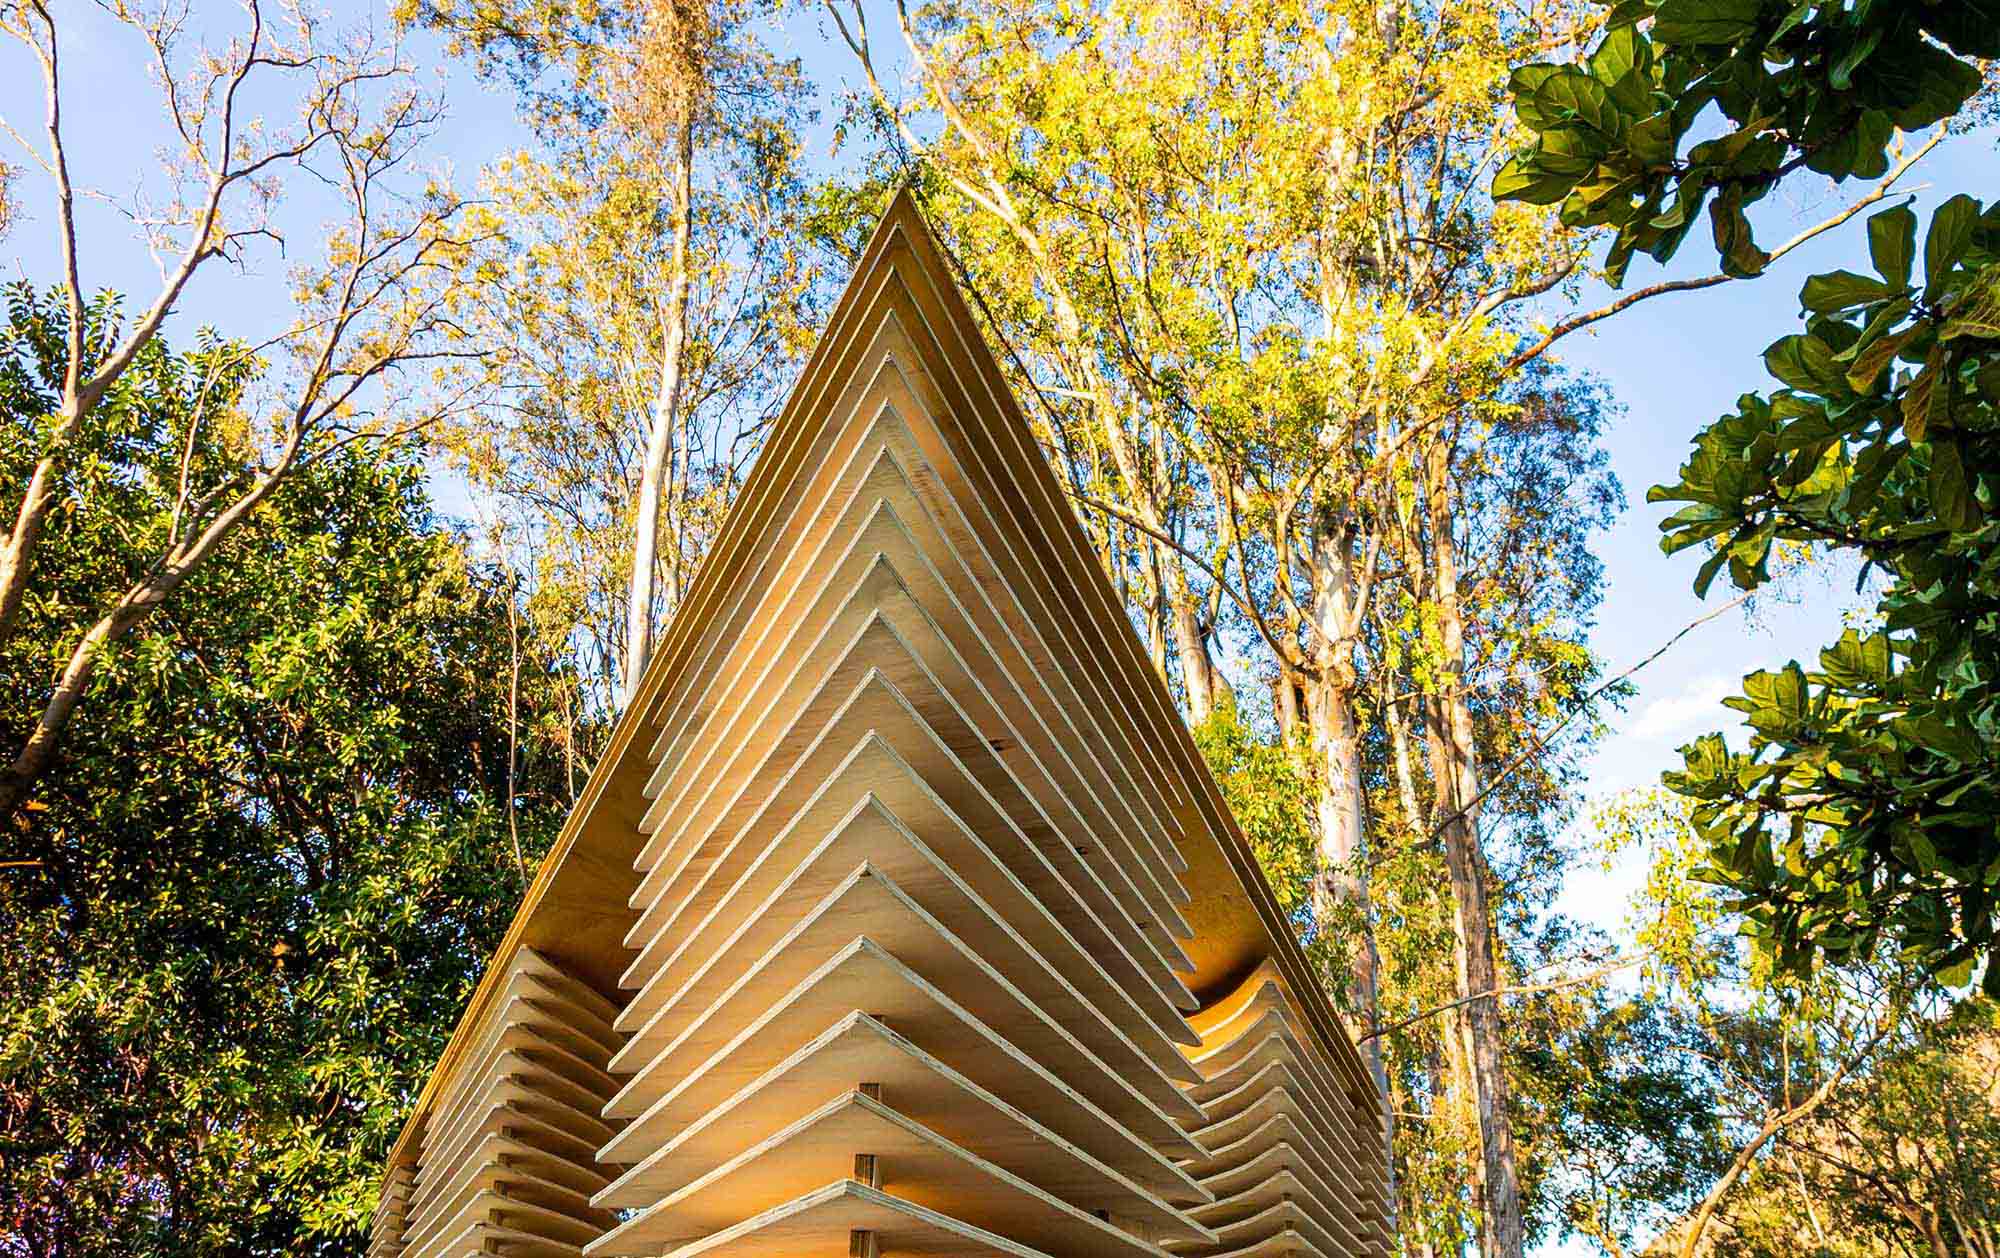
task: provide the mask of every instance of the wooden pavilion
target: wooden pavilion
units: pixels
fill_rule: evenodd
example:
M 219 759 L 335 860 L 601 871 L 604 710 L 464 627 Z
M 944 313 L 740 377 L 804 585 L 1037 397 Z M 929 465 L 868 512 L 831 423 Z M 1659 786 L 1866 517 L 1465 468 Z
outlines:
M 729 517 L 394 1148 L 374 1226 L 370 1258 L 601 1256 L 1103 1258 L 1387 1254 L 1384 1119 L 1372 1084 L 1092 552 L 913 203 L 900 193 L 886 212 Z

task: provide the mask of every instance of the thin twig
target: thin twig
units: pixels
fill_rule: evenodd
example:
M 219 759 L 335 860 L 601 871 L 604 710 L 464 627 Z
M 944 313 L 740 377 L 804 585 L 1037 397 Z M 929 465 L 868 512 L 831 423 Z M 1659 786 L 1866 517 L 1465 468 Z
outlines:
M 1623 958 L 1582 974 L 1538 984 L 1504 986 L 1468 995 L 1409 1016 L 1398 1021 L 1378 1028 L 1358 1037 L 1358 1042 L 1365 1042 L 1480 1000 L 1507 996 L 1545 993 L 1577 986 L 1596 981 L 1613 973 L 1638 965 L 1644 958 L 1637 955 Z
M 1518 754 L 1491 777 L 1472 798 L 1456 810 L 1435 822 L 1425 841 L 1434 841 L 1448 827 L 1470 813 L 1489 795 L 1516 772 L 1531 758 L 1542 754 L 1580 714 L 1590 709 L 1596 700 L 1655 661 L 1694 630 L 1737 608 L 1749 599 L 1755 591 L 1744 591 L 1735 598 L 1688 623 L 1651 653 L 1594 688 L 1567 714 L 1545 734 L 1531 736 L 1530 746 Z
M 1559 322 L 1532 345 L 1518 353 L 1506 363 L 1507 370 L 1512 371 L 1537 358 L 1559 340 L 1573 332 L 1617 314 L 1639 302 L 1668 293 L 1700 290 L 1734 280 L 1754 277 L 1715 273 L 1708 276 L 1660 283 L 1627 294 L 1597 309 Z M 1812 239 L 1843 224 L 1863 209 L 1884 199 L 1903 175 L 1945 138 L 1946 130 L 1940 126 L 1925 143 L 1891 170 L 1871 191 L 1828 218 L 1800 232 L 1769 255 L 1766 267 Z
M 1261 616 L 1242 595 L 1204 560 L 1167 534 L 1149 526 L 1117 507 L 1064 486 L 1064 493 L 1079 503 L 1117 520 L 1172 550 L 1186 561 L 1195 565 L 1255 623 L 1267 644 L 1281 661 L 1289 660 L 1289 654 L 1276 642 Z

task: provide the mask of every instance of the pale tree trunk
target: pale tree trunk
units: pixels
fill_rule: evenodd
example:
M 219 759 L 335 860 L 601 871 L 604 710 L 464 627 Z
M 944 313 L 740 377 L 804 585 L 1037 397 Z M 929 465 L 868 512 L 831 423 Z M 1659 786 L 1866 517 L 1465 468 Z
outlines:
M 1435 778 L 1444 820 L 1441 834 L 1452 893 L 1461 998 L 1494 992 L 1501 987 L 1493 918 L 1474 802 L 1481 792 L 1472 717 L 1463 688 L 1465 625 L 1459 594 L 1448 449 L 1440 443 L 1427 456 L 1426 481 L 1432 587 L 1441 640 L 1443 692 L 1431 703 Z M 1487 1258 L 1520 1258 L 1525 1236 L 1510 1119 L 1511 1097 L 1498 997 L 1471 1000 L 1461 1011 L 1480 1131 L 1483 1248 Z
M 1109 386 L 1087 356 L 1092 352 L 1073 304 L 1057 290 L 1054 304 L 1057 322 L 1067 344 L 1070 376 L 1084 384 L 1107 449 L 1124 485 L 1125 496 L 1152 552 L 1164 627 L 1172 643 L 1182 681 L 1191 725 L 1202 725 L 1219 706 L 1233 702 L 1233 692 L 1213 662 L 1201 618 L 1201 606 L 1187 580 L 1183 560 L 1164 539 L 1170 536 L 1161 502 L 1165 492 L 1156 479 L 1165 454 L 1156 440 L 1152 471 L 1141 467 L 1133 438 L 1126 430 Z M 1054 290 L 1055 276 L 1046 277 Z
M 1351 530 L 1322 530 L 1314 541 L 1313 564 L 1316 676 L 1307 689 L 1305 706 L 1318 780 L 1315 807 L 1317 875 L 1313 884 L 1315 919 L 1326 924 L 1340 905 L 1349 905 L 1361 916 L 1362 936 L 1351 957 L 1355 1006 L 1365 1026 L 1361 1048 L 1386 1115 L 1393 1115 L 1388 1077 L 1379 1037 L 1378 956 L 1373 935 L 1365 864 L 1365 782 L 1361 731 L 1354 715 L 1360 689 L 1354 663 L 1358 627 L 1367 598 L 1358 572 Z M 1385 1123 L 1384 1156 L 1391 1156 L 1393 1123 Z
M 1383 711 L 1390 738 L 1394 774 L 1405 829 L 1413 838 L 1422 830 L 1422 816 L 1415 785 L 1407 725 L 1402 713 L 1402 704 L 1392 696 L 1384 705 Z
M 69 653 L 48 700 L 24 743 L 4 772 L 0 772 L 0 821 L 12 816 L 38 779 L 51 768 L 77 707 L 85 695 L 106 650 L 117 646 L 138 626 L 148 620 L 281 483 L 297 459 L 302 430 L 295 426 L 275 465 L 215 517 L 201 532 L 181 542 L 145 577 L 128 588 L 105 614 L 89 627 Z
M 1185 578 L 1179 558 L 1175 556 L 1170 564 L 1169 620 L 1186 696 L 1191 724 L 1201 725 L 1218 709 L 1234 704 L 1233 690 L 1215 665 L 1209 650 L 1207 634 L 1203 631 L 1199 608 Z
M 679 130 L 679 146 L 674 169 L 674 218 L 668 295 L 661 316 L 662 355 L 638 493 L 625 648 L 624 687 L 628 704 L 637 691 L 652 652 L 654 639 L 653 606 L 655 601 L 661 507 L 669 479 L 679 421 L 683 353 L 690 291 L 689 260 L 691 221 L 693 121 L 685 118 Z

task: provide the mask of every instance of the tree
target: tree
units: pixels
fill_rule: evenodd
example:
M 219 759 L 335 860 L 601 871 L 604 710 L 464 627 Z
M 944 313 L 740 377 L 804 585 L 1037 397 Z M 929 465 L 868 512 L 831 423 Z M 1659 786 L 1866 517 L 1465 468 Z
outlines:
M 1655 1203 L 1651 1218 L 1668 1224 L 1647 1251 L 1684 1258 L 1729 1251 L 1728 1237 L 1741 1210 L 1840 1114 L 1873 1088 L 1895 1086 L 1896 1064 L 1948 1040 L 1953 1001 L 1926 974 L 1884 951 L 1795 975 L 1743 940 L 1726 894 L 1703 876 L 1709 841 L 1691 821 L 1688 801 L 1667 791 L 1649 790 L 1623 796 L 1600 811 L 1597 825 L 1610 850 L 1647 850 L 1652 856 L 1645 889 L 1634 899 L 1635 935 L 1645 958 L 1643 994 L 1690 1030 L 1684 1070 L 1706 1094 L 1716 1117 L 1716 1175 L 1677 1218 Z
M 1783 1140 L 1783 1150 L 1741 1203 L 1729 1212 L 1730 1249 L 1749 1254 L 1791 1254 L 1814 1243 L 1838 1253 L 1928 1252 L 1937 1257 L 1993 1258 L 2000 1250 L 2000 1012 L 1990 1000 L 1969 999 L 1915 1045 L 1889 1056 L 1868 1079 L 1836 1096 L 1817 1118 Z
M 1733 753 L 1719 735 L 1695 742 L 1668 781 L 1700 804 L 1694 816 L 1713 847 L 1707 874 L 1735 890 L 1752 928 L 1790 970 L 1874 955 L 1887 935 L 1933 970 L 1961 983 L 1991 947 L 2000 882 L 2000 835 L 1994 815 L 1994 611 L 1995 399 L 2000 397 L 1995 216 L 1960 196 L 1939 207 L 1925 236 L 1918 276 L 1915 214 L 1898 206 L 1868 220 L 1873 276 L 1842 270 L 1809 278 L 1801 293 L 1807 328 L 1770 346 L 1764 363 L 1785 389 L 1753 396 L 1700 434 L 1679 482 L 1650 497 L 1689 504 L 1663 522 L 1665 550 L 1710 546 L 1695 583 L 1702 594 L 1725 564 L 1739 589 L 1764 585 L 1774 543 L 1851 553 L 1889 577 L 1873 628 L 1844 635 L 1810 672 L 1797 664 L 1751 676 L 1733 706 L 1750 717 L 1750 750 Z M 1942 128 L 1906 158 L 1898 135 L 1946 122 L 1982 89 L 1980 60 L 2000 56 L 2000 17 L 1989 4 L 1810 6 L 1758 0 L 1646 0 L 1617 7 L 1608 33 L 1584 66 L 1530 65 L 1514 76 L 1515 103 L 1538 138 L 1495 179 L 1495 194 L 1560 206 L 1565 222 L 1616 228 L 1605 266 L 1616 283 L 1636 249 L 1671 257 L 1706 202 L 1723 274 L 1642 289 L 1608 308 L 1658 292 L 1758 274 L 1775 255 L 1756 245 L 1743 209 L 1802 167 L 1832 179 L 1881 178 L 1876 189 L 1812 231 L 1846 221 L 1944 137 Z M 1698 117 L 1713 103 L 1731 126 L 1680 153 Z M 1987 967 L 1988 989 L 2000 992 L 2000 970 Z
M 742 1 L 598 4 L 535 0 L 496 5 L 410 0 L 399 15 L 442 31 L 486 75 L 514 83 L 541 142 L 485 173 L 493 237 L 467 317 L 504 363 L 509 397 L 459 428 L 451 442 L 478 484 L 493 493 L 529 554 L 520 556 L 553 625 L 562 607 L 609 681 L 589 698 L 607 710 L 638 685 L 661 617 L 677 603 L 807 342 L 818 278 L 796 244 L 801 192 L 798 131 L 806 116 L 806 86 L 797 64 L 774 56 L 757 37 L 755 7 Z
M 1707 210 L 1726 276 L 1743 277 L 1761 273 L 1774 256 L 1757 245 L 1745 210 L 1800 168 L 1837 180 L 1883 178 L 1890 170 L 1895 132 L 1914 134 L 1952 116 L 1982 87 L 1982 71 L 1967 59 L 2000 57 L 2000 9 L 1983 0 L 1951 4 L 1818 4 L 1776 0 L 1626 0 L 1613 6 L 1603 40 L 1582 64 L 1532 63 L 1515 72 L 1511 85 L 1517 111 L 1537 137 L 1494 178 L 1494 195 L 1534 204 L 1557 204 L 1567 225 L 1615 229 L 1604 263 L 1608 281 L 1619 286 L 1637 250 L 1665 262 Z M 1696 124 L 1712 105 L 1729 124 L 1721 135 L 1689 145 Z
M 513 651 L 506 583 L 475 566 L 430 512 L 412 455 L 351 445 L 305 463 L 231 537 L 228 562 L 202 565 L 157 612 L 102 648 L 60 756 L 0 835 L 0 1255 L 358 1252 L 386 1150 L 565 809 L 561 754 L 550 734 L 559 669 Z M 98 400 L 65 461 L 36 551 L 42 578 L 0 650 L 0 726 L 18 731 L 41 711 L 48 660 L 70 650 L 76 609 L 152 565 L 180 507 L 179 470 L 225 464 L 244 440 L 258 367 L 243 345 L 202 334 L 183 352 L 152 336 Z M 19 484 L 41 455 L 45 423 L 65 390 L 67 295 L 16 284 L 5 291 L 9 319 L 0 333 L 0 479 Z M 115 298 L 85 306 L 84 344 L 105 344 L 117 322 Z
M 1732 889 L 1758 935 L 1791 970 L 1874 955 L 1888 941 L 1954 983 L 1967 982 L 1975 962 L 1990 955 L 2000 907 L 2000 779 L 1993 746 L 2000 729 L 2000 523 L 2000 224 L 2000 215 L 1961 195 L 1939 207 L 1924 238 L 1922 271 L 1913 277 L 1917 217 L 1901 206 L 1869 220 L 1875 277 L 1842 271 L 1809 278 L 1801 293 L 1808 329 L 1772 344 L 1765 364 L 1786 388 L 1741 399 L 1738 412 L 1703 430 L 1677 484 L 1654 491 L 1658 499 L 1689 503 L 1663 523 L 1668 550 L 1710 544 L 1696 587 L 1702 591 L 1725 564 L 1738 587 L 1752 590 L 1767 581 L 1774 544 L 1852 551 L 1887 577 L 1871 627 L 1847 630 L 1810 671 L 1797 664 L 1752 674 L 1730 703 L 1752 728 L 1748 749 L 1733 752 L 1719 734 L 1694 742 L 1668 783 L 1697 802 L 1695 822 L 1712 846 L 1708 876 Z M 1987 966 L 1987 990 L 2000 993 L 2000 967 Z
M 284 235 L 274 207 L 286 175 L 306 175 L 328 186 L 342 216 L 327 236 L 323 259 L 294 272 L 297 317 L 274 333 L 239 347 L 239 356 L 281 366 L 256 375 L 226 442 L 189 441 L 183 463 L 163 474 L 176 489 L 175 507 L 149 539 L 146 563 L 111 573 L 116 582 L 65 602 L 69 631 L 50 646 L 53 672 L 30 683 L 40 708 L 32 722 L 10 727 L 0 783 L 0 824 L 13 815 L 53 765 L 104 653 L 155 616 L 299 470 L 350 445 L 428 427 L 480 389 L 482 372 L 461 372 L 450 391 L 425 393 L 427 368 L 445 360 L 476 361 L 443 309 L 437 277 L 453 269 L 467 242 L 459 232 L 463 206 L 448 190 L 404 174 L 440 116 L 437 102 L 410 87 L 412 71 L 395 50 L 365 32 L 337 41 L 297 10 L 270 24 L 258 0 L 245 5 L 247 30 L 224 47 L 190 47 L 190 27 L 172 12 L 115 11 L 150 52 L 178 148 L 166 167 L 167 186 L 133 213 L 163 265 L 163 284 L 130 323 L 109 316 L 116 306 L 85 295 L 86 240 L 80 237 L 62 114 L 69 87 L 55 8 L 31 1 L 0 6 L 0 25 L 39 67 L 46 94 L 45 149 L 31 150 L 52 192 L 65 335 L 47 411 L 16 429 L 0 536 L 0 650 L 16 637 L 25 606 L 48 603 L 62 575 L 40 560 L 41 542 L 86 452 L 117 438 L 101 412 L 198 272 L 245 261 Z M 250 116 L 252 99 L 289 105 L 293 118 Z M 243 364 L 204 359 L 218 386 Z

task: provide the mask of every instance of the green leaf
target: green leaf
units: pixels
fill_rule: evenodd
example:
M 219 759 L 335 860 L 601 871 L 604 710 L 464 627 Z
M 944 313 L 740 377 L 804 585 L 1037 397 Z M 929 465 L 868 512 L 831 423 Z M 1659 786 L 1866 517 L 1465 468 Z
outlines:
M 1952 341 L 1967 337 L 1983 339 L 2000 339 L 2000 264 L 1989 264 L 1980 270 L 1958 296 L 1939 334 L 1940 341 Z
M 1563 67 L 1546 63 L 1532 63 L 1516 68 L 1509 77 L 1508 88 L 1514 100 L 1517 113 L 1523 123 L 1538 132 L 1560 125 L 1560 120 L 1544 114 L 1536 102 L 1536 93 L 1547 80 L 1561 71 Z
M 1883 299 L 1892 291 L 1881 280 L 1845 270 L 1810 276 L 1802 288 L 1800 299 L 1802 306 L 1809 311 L 1824 313 L 1849 309 Z
M 1971 241 L 1973 228 L 1979 217 L 1979 203 L 1968 195 L 1960 194 L 1943 203 L 1934 213 L 1925 243 L 1925 301 L 1936 301 L 1943 289 L 1945 280 L 1962 257 Z
M 1563 199 L 1574 185 L 1574 178 L 1547 172 L 1535 166 L 1536 154 L 1531 152 L 1517 155 L 1508 162 L 1495 177 L 1492 194 L 1496 200 L 1514 200 L 1535 205 L 1553 204 Z
M 1647 47 L 1634 26 L 1612 28 L 1589 59 L 1589 68 L 1592 75 L 1607 88 L 1612 88 L 1635 69 L 1644 70 L 1649 59 Z
M 1735 43 L 1754 33 L 1763 6 L 1760 0 L 1665 0 L 1656 11 L 1653 39 L 1663 44 L 1690 45 Z
M 1718 547 L 1703 563 L 1698 570 L 1693 586 L 1697 597 L 1705 598 L 1719 570 L 1730 559 L 1730 550 L 1726 547 Z M 1663 540 L 1663 547 L 1667 544 Z
M 1879 24 L 1868 28 L 1851 44 L 1835 63 L 1829 74 L 1829 81 L 1834 90 L 1844 92 L 1851 89 L 1853 72 L 1875 51 L 1887 29 Z
M 1878 274 L 1894 290 L 1908 287 L 1914 251 L 1916 216 L 1906 203 L 1872 215 L 1867 222 L 1871 259 Z
M 1976 385 L 1981 395 L 1990 403 L 2000 404 L 2000 357 L 1995 357 L 1988 360 L 1979 370 L 1975 378 Z
M 1912 826 L 1907 836 L 1913 862 L 1919 873 L 1927 876 L 1937 871 L 1938 857 L 1935 846 L 1920 827 Z
M 1804 671 L 1795 660 L 1778 671 L 1760 671 L 1744 677 L 1744 696 L 1748 701 L 1746 714 L 1753 727 L 1768 733 L 1779 733 L 1796 727 L 1806 719 L 1809 693 Z
M 1743 211 L 1743 190 L 1741 184 L 1731 184 L 1723 188 L 1709 207 L 1715 247 L 1722 258 L 1724 271 L 1732 276 L 1747 277 L 1760 274 L 1769 261 L 1769 255 L 1755 244 L 1751 227 Z
M 1905 344 L 1925 330 L 1920 324 L 1897 332 L 1882 336 L 1869 343 L 1855 357 L 1846 375 L 1849 386 L 1857 393 L 1868 393 L 1873 391 L 1884 369 Z
M 1942 440 L 1933 443 L 1928 483 L 1933 512 L 1939 520 L 1956 532 L 1967 532 L 1978 528 L 1981 523 L 1981 509 L 1972 494 L 1956 441 Z
M 1906 390 L 1901 405 L 1905 434 L 1912 443 L 1925 440 L 1932 418 L 1943 409 L 1943 403 L 1948 400 L 1949 384 L 1940 392 L 1938 387 L 1943 377 L 1943 367 L 1948 355 L 1946 347 L 1939 343 L 1931 349 L 1923 366 Z
M 1642 120 L 1629 129 L 1626 136 L 1627 146 L 1631 153 L 1647 166 L 1665 166 L 1673 160 L 1677 133 L 1675 119 L 1672 110 L 1664 110 Z
M 1978 739 L 1952 722 L 1932 713 L 1900 718 L 1891 724 L 1898 735 L 1945 759 L 1962 763 L 1977 763 L 1983 758 L 1984 747 Z
M 1554 120 L 1554 126 L 1562 126 L 1575 119 L 1607 136 L 1617 135 L 1620 117 L 1605 86 L 1586 73 L 1573 67 L 1564 67 L 1544 81 L 1535 94 L 1536 109 L 1545 117 Z
M 1842 374 L 1834 361 L 1832 349 L 1818 337 L 1807 334 L 1796 334 L 1781 339 L 1766 349 L 1764 360 L 1767 368 L 1773 376 L 1788 386 L 1805 392 L 1824 394 L 1830 382 L 1843 380 Z
M 1979 69 L 1950 55 L 1946 50 L 1919 40 L 1900 40 L 1894 59 L 1877 58 L 1863 77 L 1870 94 L 1884 101 L 1896 126 L 1906 132 L 1914 132 L 1952 115 L 1979 89 L 1982 79 Z
M 1990 59 L 2000 58 L 2000 7 L 1991 0 L 1959 0 L 1955 3 L 1930 6 L 1923 19 L 1927 33 L 1941 41 L 1962 56 Z
M 1600 164 L 1604 153 L 1604 143 L 1593 133 L 1579 128 L 1564 128 L 1544 132 L 1535 151 L 1533 165 L 1537 170 L 1551 175 L 1582 176 L 1589 174 Z
M 1874 311 L 1855 339 L 1836 355 L 1836 361 L 1851 361 L 1875 341 L 1885 335 L 1906 317 L 1914 307 L 1914 300 L 1905 294 L 1876 305 Z
M 1855 629 L 1847 629 L 1833 646 L 1822 650 L 1820 658 L 1821 669 L 1830 684 L 1853 690 L 1887 685 L 1892 676 L 1890 644 L 1887 634 L 1877 633 L 1862 637 Z
M 1853 177 L 1878 178 L 1887 170 L 1888 162 L 1886 149 L 1896 125 L 1890 114 L 1878 109 L 1869 109 L 1828 142 L 1809 150 L 1807 168 L 1837 180 Z

